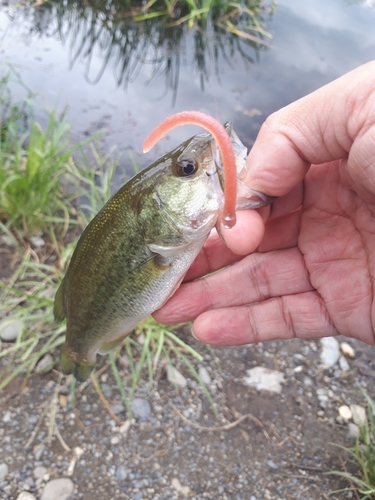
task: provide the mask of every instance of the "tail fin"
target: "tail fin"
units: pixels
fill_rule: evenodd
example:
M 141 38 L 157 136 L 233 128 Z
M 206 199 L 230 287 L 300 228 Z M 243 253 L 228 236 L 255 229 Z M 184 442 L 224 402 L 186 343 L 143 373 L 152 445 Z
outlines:
M 79 361 L 75 360 L 73 355 L 67 351 L 64 344 L 62 348 L 60 356 L 60 365 L 63 373 L 66 375 L 74 374 L 74 375 L 78 381 L 83 382 L 87 380 L 91 373 L 95 365 L 95 361 Z

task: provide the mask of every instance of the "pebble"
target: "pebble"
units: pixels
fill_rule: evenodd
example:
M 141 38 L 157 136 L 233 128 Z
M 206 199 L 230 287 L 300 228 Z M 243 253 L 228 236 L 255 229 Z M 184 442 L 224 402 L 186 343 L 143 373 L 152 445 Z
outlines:
M 115 415 L 117 415 L 123 412 L 125 409 L 124 405 L 120 403 L 116 403 L 111 405 L 110 404 L 111 409 Z
M 2 235 L 1 237 L 0 235 L 0 243 L 1 243 L 7 246 L 12 247 L 14 246 L 14 242 L 13 239 L 6 235 Z
M 128 431 L 132 423 L 133 422 L 129 419 L 127 420 L 119 427 L 115 429 L 121 434 L 126 434 Z
M 273 461 L 272 460 L 268 460 L 267 463 L 268 467 L 274 470 L 277 470 L 278 469 L 278 465 Z
M 5 411 L 2 419 L 3 423 L 7 423 L 11 422 L 12 418 L 12 413 L 9 411 Z
M 328 369 L 334 366 L 338 362 L 340 355 L 340 345 L 335 337 L 326 337 L 319 340 L 322 346 L 322 350 L 320 355 L 321 365 L 322 369 Z
M 6 477 L 8 474 L 9 469 L 7 464 L 5 463 L 1 463 L 0 466 L 0 482 L 4 481 Z
M 116 445 L 120 443 L 120 439 L 119 436 L 113 436 L 110 440 L 111 445 Z
M 303 354 L 299 353 L 295 353 L 293 356 L 293 358 L 299 361 L 305 361 L 305 356 Z
M 205 367 L 199 367 L 198 373 L 200 378 L 204 384 L 209 385 L 211 382 L 211 377 L 208 371 Z
M 182 486 L 178 478 L 173 478 L 171 482 L 172 487 L 179 493 L 184 496 L 188 496 L 190 492 L 190 490 L 189 486 Z
M 360 430 L 358 426 L 354 423 L 350 422 L 348 425 L 348 433 L 350 438 L 355 438 L 359 437 L 360 433 Z
M 167 365 L 167 378 L 170 383 L 175 384 L 182 388 L 186 387 L 187 385 L 187 380 L 176 368 L 171 365 Z
M 350 366 L 348 361 L 347 360 L 345 356 L 341 355 L 339 359 L 339 365 L 340 369 L 344 372 L 346 372 L 350 370 Z
M 36 482 L 36 484 L 40 484 L 44 481 L 48 481 L 50 476 L 49 476 L 47 468 L 42 466 L 38 466 L 34 468 L 33 473 L 34 478 Z
M 58 479 L 54 479 L 48 482 L 45 487 L 42 495 L 40 500 L 68 500 L 73 492 L 74 488 L 74 483 L 68 478 L 60 478 Z
M 45 245 L 45 243 L 44 239 L 38 236 L 33 236 L 30 238 L 30 242 L 33 247 L 37 248 L 44 247 Z
M 106 397 L 109 398 L 112 396 L 112 389 L 110 385 L 106 383 L 103 383 L 101 386 L 103 392 Z
M 254 368 L 247 370 L 247 376 L 243 378 L 243 383 L 248 386 L 253 387 L 260 391 L 264 390 L 273 393 L 281 393 L 282 388 L 281 384 L 285 382 L 284 375 L 280 372 L 276 370 L 272 370 L 267 368 L 258 366 Z
M 366 409 L 359 405 L 354 404 L 350 406 L 350 408 L 353 414 L 353 422 L 359 426 L 363 426 L 366 425 L 367 421 Z
M 327 390 L 323 388 L 318 388 L 316 392 L 317 392 L 317 396 L 319 401 L 320 407 L 323 409 L 327 408 L 329 397 Z
M 149 402 L 145 399 L 141 398 L 133 398 L 130 404 L 131 408 L 131 409 L 134 415 L 139 417 L 142 418 L 146 418 L 150 415 L 151 411 L 151 407 Z
M 120 481 L 122 481 L 126 479 L 127 477 L 127 471 L 124 465 L 120 464 L 122 465 L 117 466 L 115 474 L 116 478 Z
M 5 342 L 12 342 L 16 340 L 18 335 L 23 329 L 23 322 L 20 320 L 4 320 L 0 322 L 0 339 Z
M 140 334 L 137 336 L 137 340 L 139 344 L 144 345 L 146 339 L 144 334 L 140 333 L 142 334 Z
M 340 345 L 340 348 L 343 355 L 350 358 L 354 358 L 355 356 L 355 352 L 352 346 L 346 342 L 342 342 Z
M 64 394 L 59 394 L 58 399 L 59 405 L 61 408 L 65 408 L 67 406 L 68 402 L 68 396 L 67 396 Z M 87 405 L 85 406 L 89 406 L 91 405 Z
M 38 421 L 40 417 L 40 414 L 39 416 L 37 415 L 30 415 L 28 419 L 28 423 L 32 425 L 36 424 Z
M 125 354 L 122 355 L 122 356 L 118 358 L 120 364 L 124 367 L 128 367 L 130 366 L 130 362 L 129 357 Z
M 23 491 L 18 495 L 17 500 L 36 500 L 35 496 L 28 492 Z
M 39 461 L 42 457 L 44 453 L 46 450 L 46 446 L 43 444 L 38 444 L 34 450 L 34 456 L 36 461 Z
M 349 420 L 351 419 L 353 414 L 352 413 L 351 409 L 346 405 L 341 405 L 338 411 L 341 418 L 345 420 Z
M 34 479 L 30 476 L 31 477 L 27 477 L 24 481 L 24 484 L 27 485 L 28 488 L 27 489 L 35 487 L 35 484 Z
M 35 367 L 34 370 L 36 373 L 40 374 L 49 372 L 53 367 L 53 360 L 52 356 L 48 353 L 46 355 L 41 358 Z

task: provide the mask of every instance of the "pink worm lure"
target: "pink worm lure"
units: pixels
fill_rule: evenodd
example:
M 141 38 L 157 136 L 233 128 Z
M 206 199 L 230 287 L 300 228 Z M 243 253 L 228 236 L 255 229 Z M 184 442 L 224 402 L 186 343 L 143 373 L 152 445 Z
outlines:
M 151 150 L 161 138 L 162 138 L 169 132 L 178 126 L 188 124 L 192 124 L 200 126 L 204 128 L 212 134 L 220 150 L 223 165 L 225 185 L 224 194 L 224 205 L 221 217 L 223 223 L 226 228 L 230 228 L 234 226 L 236 222 L 236 215 L 235 210 L 236 206 L 237 186 L 237 177 L 235 157 L 231 141 L 225 129 L 221 123 L 212 117 L 204 113 L 197 111 L 185 111 L 171 115 L 168 117 L 155 128 L 145 139 L 143 145 L 143 152 L 145 153 Z

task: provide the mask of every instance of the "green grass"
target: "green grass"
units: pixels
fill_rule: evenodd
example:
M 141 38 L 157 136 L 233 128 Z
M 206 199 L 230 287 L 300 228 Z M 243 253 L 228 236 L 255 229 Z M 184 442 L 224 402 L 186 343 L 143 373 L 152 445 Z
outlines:
M 84 227 L 110 196 L 111 181 L 116 167 L 117 158 L 112 158 L 113 149 L 104 156 L 101 154 L 96 142 L 101 133 L 79 142 L 72 144 L 69 133 L 71 128 L 65 119 L 65 111 L 59 117 L 55 110 L 46 114 L 46 124 L 44 128 L 33 119 L 32 94 L 27 88 L 28 99 L 26 103 L 13 103 L 10 89 L 10 80 L 23 86 L 21 79 L 14 69 L 10 68 L 0 79 L 0 122 L 1 126 L 0 145 L 0 221 L 4 228 L 11 231 L 19 241 L 28 242 L 32 236 L 44 233 L 49 239 L 50 244 L 62 243 L 68 230 L 77 225 Z M 90 151 L 90 162 L 87 155 L 87 146 Z M 78 162 L 73 155 L 79 158 Z
M 0 359 L 5 357 L 8 361 L 0 371 L 0 389 L 5 387 L 15 376 L 21 373 L 28 376 L 43 355 L 61 346 L 64 340 L 65 325 L 56 325 L 53 315 L 53 305 L 54 297 L 78 238 L 69 243 L 63 237 L 70 231 L 69 236 L 82 231 L 92 217 L 101 207 L 110 195 L 110 187 L 116 164 L 101 156 L 97 148 L 91 143 L 92 155 L 96 164 L 94 168 L 87 163 L 83 163 L 78 167 L 71 157 L 64 165 L 59 167 L 60 182 L 56 187 L 55 197 L 50 199 L 45 208 L 47 213 L 39 212 L 40 217 L 36 218 L 33 210 L 29 211 L 32 204 L 19 205 L 19 212 L 6 213 L 6 223 L 0 223 L 0 231 L 8 236 L 18 256 L 19 263 L 10 279 L 6 282 L 0 281 L 1 300 L 0 305 L 0 318 L 10 322 L 21 321 L 23 325 L 22 333 L 14 344 L 0 350 Z M 28 244 L 29 232 L 23 232 L 19 226 L 21 218 L 26 227 L 33 227 L 28 222 L 36 220 L 39 228 L 49 239 L 47 243 L 49 247 L 40 257 Z M 38 201 L 42 196 L 40 191 L 45 192 L 45 187 L 34 184 L 33 195 Z M 19 169 L 19 185 L 23 186 L 22 171 Z M 46 263 L 53 250 L 54 263 Z M 96 179 L 100 176 L 102 182 L 99 186 Z M 33 155 L 29 148 L 34 143 L 30 143 L 27 153 Z M 19 199 L 18 193 L 14 191 L 14 198 Z M 38 151 L 43 156 L 43 150 Z
M 83 141 L 73 146 L 69 145 L 69 127 L 62 117 L 58 118 L 55 112 L 49 114 L 48 123 L 44 131 L 39 123 L 35 122 L 31 123 L 30 130 L 20 134 L 20 130 L 16 121 L 11 125 L 0 144 L 0 197 L 1 201 L 0 216 L 2 223 L 11 228 L 14 233 L 25 239 L 44 232 L 52 238 L 57 236 L 60 238 L 64 236 L 69 226 L 71 216 L 74 212 L 72 201 L 78 198 L 82 191 L 76 189 L 78 178 L 72 155 L 84 146 Z
M 242 2 L 215 0 L 187 0 L 183 1 L 169 0 L 164 0 L 161 2 L 157 0 L 150 0 L 142 7 L 142 11 L 136 14 L 134 18 L 138 22 L 162 17 L 167 18 L 169 27 L 180 25 L 186 23 L 190 28 L 197 24 L 201 26 L 209 21 L 221 28 L 242 37 L 248 38 L 257 43 L 264 43 L 261 37 L 271 38 L 271 35 L 265 31 L 264 26 L 260 19 L 267 11 L 271 16 L 276 6 L 276 0 L 274 0 L 268 4 L 263 0 L 246 0 Z
M 0 352 L 0 359 L 5 361 L 0 369 L 0 390 L 6 387 L 16 376 L 21 375 L 27 379 L 32 373 L 39 360 L 48 352 L 53 354 L 54 360 L 58 359 L 58 350 L 64 342 L 65 325 L 56 325 L 53 315 L 53 300 L 59 283 L 64 274 L 54 266 L 34 261 L 33 252 L 29 250 L 23 253 L 21 261 L 8 283 L 0 282 L 1 303 L 0 308 L 0 317 L 5 318 L 7 322 L 19 321 L 23 324 L 19 335 L 14 343 L 5 345 Z M 151 318 L 148 318 L 136 327 L 135 336 L 128 337 L 120 347 L 108 355 L 109 366 L 126 408 L 131 415 L 130 401 L 134 395 L 145 368 L 147 369 L 147 377 L 150 389 L 156 384 L 155 374 L 166 364 L 184 363 L 192 377 L 196 379 L 214 412 L 216 412 L 212 398 L 206 386 L 200 378 L 192 360 L 202 362 L 204 357 L 180 339 L 169 329 L 161 325 Z M 129 362 L 129 375 L 120 374 L 118 359 L 126 352 Z M 75 245 L 75 241 L 66 247 L 61 255 L 62 262 L 68 261 Z
M 333 494 L 351 490 L 355 491 L 361 500 L 368 500 L 375 499 L 375 401 L 364 391 L 362 391 L 363 395 L 367 402 L 368 408 L 368 419 L 366 424 L 359 426 L 360 430 L 360 434 L 356 441 L 355 446 L 351 447 L 346 447 L 339 445 L 335 445 L 345 451 L 349 456 L 349 462 L 359 470 L 357 474 L 351 473 L 346 470 L 342 471 L 332 471 L 328 474 L 334 474 L 347 479 L 351 486 L 349 489 L 342 490 L 331 492 Z
M 38 362 L 46 353 L 51 353 L 57 366 L 58 351 L 64 341 L 65 325 L 56 325 L 53 315 L 53 303 L 55 294 L 64 274 L 80 233 L 110 196 L 112 179 L 116 169 L 117 162 L 112 151 L 103 156 L 92 138 L 72 146 L 69 139 L 69 127 L 62 117 L 58 118 L 55 112 L 50 113 L 45 130 L 28 116 L 29 125 L 22 128 L 20 119 L 22 115 L 20 107 L 8 104 L 9 113 L 4 113 L 3 128 L 0 144 L 0 234 L 5 234 L 12 243 L 18 263 L 11 277 L 5 281 L 0 281 L 0 322 L 21 322 L 22 327 L 16 341 L 11 344 L 5 344 L 0 352 L 0 389 L 5 388 L 16 376 L 23 375 L 27 381 Z M 205 385 L 200 379 L 192 360 L 202 361 L 202 356 L 181 340 L 170 330 L 160 325 L 150 318 L 137 327 L 136 336 L 127 338 L 122 346 L 108 356 L 108 364 L 125 405 L 130 415 L 130 401 L 136 390 L 145 366 L 150 387 L 155 385 L 155 375 L 163 364 L 178 361 L 183 363 L 198 382 L 213 408 L 213 402 Z M 130 372 L 128 376 L 119 373 L 118 363 L 123 349 L 128 355 Z M 46 247 L 36 251 L 29 245 L 30 236 L 41 233 L 46 242 Z M 3 94 L 12 97 L 5 91 L 8 80 L 4 79 L 2 88 Z M 73 152 L 80 160 L 73 159 Z M 136 340 L 143 338 L 143 344 Z M 71 385 L 73 394 L 76 389 Z
M 16 376 L 21 374 L 27 377 L 31 374 L 38 361 L 48 352 L 52 351 L 63 344 L 65 327 L 55 324 L 52 311 L 54 294 L 57 280 L 62 275 L 52 266 L 34 262 L 30 251 L 26 251 L 10 282 L 6 284 L 0 281 L 1 299 L 0 314 L 7 322 L 20 321 L 23 326 L 14 344 L 9 344 L 0 351 L 0 357 L 6 360 L 0 371 L 0 389 L 6 387 Z

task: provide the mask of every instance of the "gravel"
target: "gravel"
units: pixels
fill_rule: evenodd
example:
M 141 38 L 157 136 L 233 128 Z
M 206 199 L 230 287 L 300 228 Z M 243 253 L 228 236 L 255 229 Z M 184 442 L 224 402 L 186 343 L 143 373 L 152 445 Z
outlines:
M 320 367 L 322 346 L 319 341 L 296 340 L 214 350 L 220 361 L 220 368 L 206 349 L 182 331 L 180 335 L 202 354 L 210 381 L 206 380 L 214 405 L 214 411 L 202 388 L 183 364 L 173 360 L 186 385 L 176 388 L 168 379 L 167 368 L 161 368 L 151 387 L 145 370 L 131 404 L 134 418 L 130 418 L 121 402 L 121 396 L 109 369 L 99 377 L 105 395 L 118 420 L 112 420 L 91 384 L 81 390 L 82 385 L 77 385 L 76 406 L 72 408 L 69 396 L 69 387 L 55 370 L 30 377 L 20 400 L 18 396 L 24 383 L 23 377 L 19 377 L 0 394 L 2 409 L 0 432 L 0 469 L 7 473 L 0 482 L 0 500 L 30 500 L 92 500 L 132 499 L 149 500 L 206 499 L 233 500 L 321 500 L 321 493 L 348 487 L 344 479 L 324 473 L 330 470 L 340 470 L 343 452 L 328 443 L 334 442 L 352 447 L 359 430 L 352 415 L 346 411 L 343 418 L 339 411 L 344 405 L 351 410 L 354 404 L 364 409 L 365 402 L 359 388 L 365 388 L 374 399 L 375 349 L 351 341 L 356 356 L 350 359 L 350 371 L 342 371 L 338 363 L 324 370 Z M 255 367 L 267 374 L 276 372 L 280 387 L 278 392 L 269 392 L 269 386 L 244 386 L 244 380 Z M 118 366 L 123 381 L 127 380 L 129 368 L 120 362 Z M 335 500 L 351 499 L 349 490 L 329 497 Z M 197 372 L 203 367 L 201 362 L 192 360 Z M 105 362 L 105 356 L 98 359 L 98 370 Z M 58 353 L 50 353 L 55 361 Z

